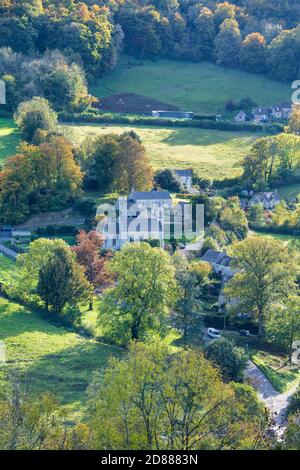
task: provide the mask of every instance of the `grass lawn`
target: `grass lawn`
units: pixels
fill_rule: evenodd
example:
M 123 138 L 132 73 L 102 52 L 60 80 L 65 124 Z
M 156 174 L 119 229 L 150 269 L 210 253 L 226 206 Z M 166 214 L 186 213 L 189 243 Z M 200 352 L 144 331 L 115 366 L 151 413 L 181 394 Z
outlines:
M 174 61 L 168 60 L 152 61 L 148 60 L 138 61 L 131 57 L 123 57 L 118 67 L 113 71 L 97 81 L 95 85 L 91 87 L 90 92 L 99 98 L 112 95 L 116 93 L 134 93 L 147 96 L 178 107 L 183 110 L 207 114 L 223 111 L 225 105 L 228 100 L 238 101 L 249 96 L 259 105 L 270 105 L 279 102 L 291 101 L 291 86 L 261 76 L 222 67 L 206 62 L 197 63 L 185 61 Z
M 192 168 L 199 173 L 200 176 L 216 179 L 223 179 L 226 177 L 233 177 L 241 174 L 241 160 L 247 155 L 252 144 L 257 139 L 257 135 L 244 132 L 229 132 L 213 130 L 206 130 L 191 128 L 131 127 L 133 126 L 115 126 L 105 127 L 97 125 L 81 125 L 77 126 L 63 126 L 66 128 L 72 127 L 72 132 L 77 143 L 88 137 L 93 137 L 110 133 L 122 133 L 128 129 L 133 130 L 139 134 L 150 158 L 152 165 L 156 168 L 172 167 L 173 168 Z
M 2 278 L 8 280 L 9 280 L 11 276 L 12 276 L 15 269 L 15 262 L 11 259 L 2 254 L 0 254 L 0 279 Z
M 300 240 L 300 236 L 294 235 L 289 235 L 272 233 L 268 233 L 252 231 L 251 230 L 250 235 L 254 236 L 263 237 L 269 237 L 277 239 L 283 242 L 288 243 L 292 241 L 296 241 L 299 242 Z
M 14 154 L 17 146 L 18 146 L 20 139 L 20 133 L 17 128 L 13 120 L 5 118 L 0 118 L 0 165 L 9 156 Z
M 286 365 L 286 357 L 271 354 L 263 351 L 260 351 L 253 354 L 252 359 L 255 364 L 263 371 L 270 381 L 275 389 L 277 391 L 282 393 L 287 391 L 297 384 L 300 380 L 300 374 L 299 367 L 294 365 Z
M 295 199 L 299 194 L 300 196 L 300 183 L 296 184 L 295 184 L 284 186 L 278 189 L 278 191 L 281 197 L 287 200 L 291 200 Z
M 80 417 L 85 408 L 85 392 L 94 371 L 98 370 L 102 371 L 106 366 L 109 357 L 113 355 L 119 355 L 123 353 L 122 349 L 92 340 L 88 340 L 62 327 L 58 327 L 50 324 L 38 315 L 19 305 L 0 298 L 0 341 L 4 341 L 6 348 L 6 364 L 0 364 L 0 374 L 1 384 L 5 386 L 5 373 L 12 368 L 18 368 L 24 378 L 29 393 L 35 395 L 45 392 L 53 393 L 65 407 L 68 413 L 68 417 L 72 420 Z
M 244 337 L 239 335 L 236 331 L 225 331 L 227 332 L 223 335 L 248 351 L 251 359 L 262 371 L 267 377 L 272 384 L 275 390 L 281 393 L 286 392 L 300 382 L 300 371 L 298 366 L 287 364 L 287 356 L 276 354 L 274 351 L 270 350 L 266 344 L 259 340 L 257 336 Z
M 107 193 L 105 194 L 99 191 L 95 191 L 87 190 L 85 192 L 85 197 L 92 199 L 98 207 L 101 204 L 114 204 L 117 199 L 118 199 L 119 195 L 118 193 Z

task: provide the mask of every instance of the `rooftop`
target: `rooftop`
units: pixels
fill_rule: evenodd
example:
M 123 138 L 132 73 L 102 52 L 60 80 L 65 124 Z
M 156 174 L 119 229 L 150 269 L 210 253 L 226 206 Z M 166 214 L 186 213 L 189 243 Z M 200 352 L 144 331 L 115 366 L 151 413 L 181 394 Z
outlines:
M 203 261 L 216 264 L 221 264 L 225 266 L 229 266 L 232 259 L 225 253 L 224 252 L 220 252 L 213 250 L 208 250 L 201 259 Z
M 175 172 L 178 176 L 191 177 L 192 177 L 192 169 L 183 170 L 179 169 L 180 170 L 175 170 Z

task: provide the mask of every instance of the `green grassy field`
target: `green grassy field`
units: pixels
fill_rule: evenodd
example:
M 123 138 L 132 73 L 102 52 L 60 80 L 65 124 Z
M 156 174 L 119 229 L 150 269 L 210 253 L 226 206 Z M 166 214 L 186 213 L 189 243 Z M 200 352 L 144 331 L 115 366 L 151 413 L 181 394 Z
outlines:
M 173 168 L 193 168 L 201 176 L 216 179 L 222 179 L 226 177 L 233 177 L 241 174 L 241 162 L 244 156 L 248 153 L 251 146 L 257 137 L 251 133 L 237 132 L 229 132 L 213 130 L 206 130 L 191 128 L 173 128 L 117 126 L 103 127 L 95 125 L 81 125 L 77 126 L 64 126 L 68 130 L 72 127 L 72 134 L 78 143 L 87 137 L 93 137 L 110 133 L 121 133 L 127 130 L 133 130 L 139 134 L 150 158 L 152 165 L 156 168 L 172 167 Z
M 281 187 L 278 191 L 281 197 L 285 198 L 286 200 L 290 200 L 295 199 L 299 194 L 300 196 L 300 183 L 296 184 L 294 184 Z
M 4 118 L 0 118 L 0 164 L 9 156 L 14 154 L 17 146 L 20 140 L 20 133 L 17 128 L 13 120 Z
M 250 235 L 252 236 L 265 237 L 273 238 L 281 241 L 285 244 L 289 244 L 293 243 L 294 245 L 296 244 L 300 244 L 300 236 L 271 233 L 267 233 L 261 232 L 251 231 Z
M 253 362 L 263 371 L 272 384 L 276 391 L 283 393 L 287 391 L 297 384 L 300 380 L 300 372 L 298 367 L 296 366 L 287 365 L 285 356 L 274 355 L 261 351 L 255 353 L 252 357 Z
M 9 280 L 13 274 L 13 273 L 15 269 L 15 262 L 2 254 L 0 254 L 0 279 L 2 278 L 6 280 Z
M 35 395 L 46 392 L 50 392 L 57 397 L 61 404 L 65 407 L 70 419 L 78 419 L 85 408 L 86 397 L 85 392 L 90 382 L 93 372 L 97 370 L 101 371 L 106 367 L 109 356 L 122 354 L 122 350 L 91 339 L 86 339 L 61 327 L 53 326 L 38 315 L 19 305 L 0 298 L 0 341 L 4 341 L 6 348 L 6 364 L 0 364 L 0 376 L 2 385 L 5 385 L 5 373 L 12 368 L 17 368 L 24 378 L 29 393 Z
M 99 80 L 91 89 L 91 93 L 100 98 L 117 93 L 135 93 L 153 98 L 178 107 L 183 110 L 207 114 L 222 111 L 227 101 L 232 99 L 235 103 L 246 97 L 250 97 L 259 105 L 269 105 L 279 102 L 291 101 L 291 90 L 289 85 L 268 79 L 262 76 L 225 68 L 206 62 L 196 63 L 192 62 L 163 60 L 157 62 L 146 60 L 141 62 L 129 57 L 124 57 L 116 69 Z

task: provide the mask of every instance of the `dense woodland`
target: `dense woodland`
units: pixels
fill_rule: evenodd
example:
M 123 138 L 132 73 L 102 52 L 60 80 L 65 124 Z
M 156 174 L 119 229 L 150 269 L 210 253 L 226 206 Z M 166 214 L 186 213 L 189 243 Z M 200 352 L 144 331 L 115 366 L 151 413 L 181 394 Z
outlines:
M 29 0 L 24 1 L 0 0 L 0 77 L 7 83 L 8 95 L 7 111 L 13 110 L 24 97 L 43 96 L 51 101 L 56 109 L 81 110 L 89 106 L 90 100 L 87 92 L 86 78 L 98 77 L 116 66 L 121 51 L 141 59 L 148 58 L 154 59 L 162 57 L 196 61 L 211 60 L 221 65 L 269 75 L 277 80 L 288 81 L 296 79 L 300 66 L 300 42 L 299 35 L 300 5 L 296 0 L 251 0 L 226 2 L 189 0 L 113 0 L 109 1 L 95 0 L 78 1 L 74 0 L 55 1 Z

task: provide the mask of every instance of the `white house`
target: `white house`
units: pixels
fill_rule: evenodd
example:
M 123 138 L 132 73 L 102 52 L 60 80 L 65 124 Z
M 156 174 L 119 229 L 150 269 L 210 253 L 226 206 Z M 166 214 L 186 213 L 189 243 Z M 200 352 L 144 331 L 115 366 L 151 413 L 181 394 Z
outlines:
M 1 105 L 5 105 L 6 103 L 6 86 L 4 81 L 2 80 L 0 80 L 0 103 Z
M 192 169 L 188 169 L 186 170 L 175 170 L 175 173 L 177 178 L 185 189 L 191 189 L 193 180 L 193 176 Z
M 106 215 L 106 218 L 102 220 L 100 229 L 103 234 L 105 239 L 104 248 L 109 249 L 119 249 L 125 244 L 129 242 L 136 242 L 150 239 L 159 241 L 160 246 L 164 247 L 165 231 L 165 213 L 170 212 L 173 208 L 172 198 L 167 191 L 162 191 L 154 190 L 147 192 L 136 192 L 133 189 L 128 197 L 120 197 L 117 201 L 114 208 L 111 213 Z
M 265 210 L 272 210 L 281 202 L 281 198 L 279 195 L 277 190 L 273 191 L 275 192 L 266 192 L 255 195 L 251 198 L 249 202 L 249 206 L 257 205 L 258 204 L 262 204 Z
M 247 115 L 242 109 L 234 118 L 235 122 L 238 123 L 242 123 L 246 121 Z
M 264 123 L 269 122 L 270 118 L 270 114 L 271 112 L 270 108 L 264 107 L 260 107 L 262 108 L 257 108 L 252 111 L 253 118 L 255 123 Z
M 271 107 L 271 114 L 273 118 L 278 119 L 289 119 L 291 115 L 292 111 L 292 105 L 289 103 L 285 103 L 287 104 L 278 104 Z

